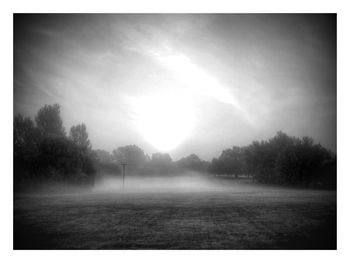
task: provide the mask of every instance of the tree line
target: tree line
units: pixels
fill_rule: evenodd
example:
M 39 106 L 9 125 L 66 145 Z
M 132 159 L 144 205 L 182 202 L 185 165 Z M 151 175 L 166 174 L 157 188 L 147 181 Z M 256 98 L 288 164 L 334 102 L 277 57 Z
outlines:
M 19 114 L 14 117 L 14 182 L 15 190 L 19 186 L 27 185 L 31 183 L 54 182 L 62 182 L 82 184 L 92 184 L 97 176 L 102 174 L 121 175 L 120 162 L 128 162 L 128 174 L 149 175 L 164 175 L 177 174 L 189 170 L 195 170 L 199 172 L 206 172 L 209 164 L 193 154 L 174 163 L 169 154 L 165 153 L 154 153 L 150 156 L 144 153 L 142 149 L 135 145 L 129 145 L 117 148 L 110 153 L 104 150 L 93 150 L 89 139 L 86 125 L 84 123 L 72 126 L 67 134 L 63 125 L 62 119 L 60 115 L 60 105 L 56 104 L 52 105 L 45 105 L 40 109 L 33 120 L 29 117 L 25 117 Z
M 93 182 L 93 176 L 95 173 L 95 169 L 93 161 L 93 155 L 85 124 L 80 124 L 71 127 L 68 136 L 63 126 L 60 114 L 60 107 L 57 103 L 53 105 L 46 105 L 40 109 L 35 117 L 34 121 L 28 117 L 20 115 L 14 116 L 14 183 L 15 187 L 33 182 L 54 181 L 89 184 Z
M 135 145 L 127 145 L 113 150 L 112 153 L 104 150 L 94 150 L 97 170 L 99 174 L 120 174 L 121 172 L 120 163 L 127 163 L 127 169 L 129 176 L 134 174 L 139 175 L 173 175 L 186 172 L 187 171 L 193 171 L 202 173 L 206 173 L 211 162 L 204 161 L 194 154 L 184 157 L 177 161 L 173 161 L 168 153 L 154 153 L 151 155 L 146 154 L 141 148 Z
M 235 146 L 229 149 L 224 150 L 219 157 L 212 160 L 210 168 L 210 173 L 220 175 L 233 175 L 236 177 L 243 174 L 251 177 L 258 182 L 291 185 L 311 186 L 335 189 L 336 185 L 336 155 L 319 144 L 315 144 L 313 139 L 309 137 L 298 138 L 290 136 L 280 131 L 272 138 L 265 141 L 253 141 L 250 145 L 243 147 L 239 147 Z
M 130 145 L 119 147 L 110 152 L 103 150 L 93 150 L 88 135 L 87 128 L 84 123 L 72 126 L 67 134 L 63 125 L 58 104 L 42 106 L 33 120 L 21 115 L 14 116 L 14 179 L 15 185 L 22 185 L 31 182 L 42 182 L 47 181 L 86 184 L 92 184 L 96 176 L 103 174 L 121 175 L 120 163 L 124 162 L 128 163 L 128 174 L 149 175 L 168 175 L 191 171 L 215 175 L 226 175 L 237 177 L 243 175 L 248 176 L 259 182 L 292 185 L 318 186 L 335 189 L 336 185 L 336 156 L 319 144 L 315 144 L 312 138 L 308 137 L 298 138 L 289 136 L 283 132 L 279 132 L 272 138 L 266 141 L 255 141 L 244 147 L 233 147 L 222 151 L 221 155 L 210 162 L 202 160 L 196 155 L 192 154 L 177 161 L 173 161 L 168 153 L 155 153 L 148 155 L 139 147 L 135 145 Z

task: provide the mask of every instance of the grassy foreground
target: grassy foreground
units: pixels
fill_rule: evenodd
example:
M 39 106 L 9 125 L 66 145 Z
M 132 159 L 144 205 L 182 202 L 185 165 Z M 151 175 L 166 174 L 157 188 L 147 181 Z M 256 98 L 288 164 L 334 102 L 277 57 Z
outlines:
M 93 193 L 65 194 L 16 195 L 14 207 L 14 249 L 336 249 L 336 195 L 335 191 L 299 190 L 258 185 L 242 181 L 228 180 L 222 183 L 227 187 L 200 191 L 148 191 L 109 193 L 97 192 Z

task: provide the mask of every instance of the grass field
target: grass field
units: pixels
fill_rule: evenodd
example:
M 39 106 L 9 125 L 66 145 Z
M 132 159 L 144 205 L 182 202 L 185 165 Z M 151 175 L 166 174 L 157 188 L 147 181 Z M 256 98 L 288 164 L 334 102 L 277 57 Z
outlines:
M 132 189 L 128 191 L 97 191 L 68 194 L 20 194 L 15 195 L 14 216 L 14 249 L 21 249 L 336 249 L 336 195 L 335 191 L 302 190 L 259 185 L 245 180 L 218 180 L 211 183 L 214 187 L 203 187 L 194 191 L 190 188 L 173 188 L 150 191 L 144 191 Z

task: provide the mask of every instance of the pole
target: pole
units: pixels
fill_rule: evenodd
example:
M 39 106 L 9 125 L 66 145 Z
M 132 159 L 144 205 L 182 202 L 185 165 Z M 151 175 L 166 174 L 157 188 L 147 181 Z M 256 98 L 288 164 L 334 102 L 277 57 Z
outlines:
M 125 165 L 127 164 L 122 164 L 123 168 L 123 189 L 124 191 L 125 183 Z

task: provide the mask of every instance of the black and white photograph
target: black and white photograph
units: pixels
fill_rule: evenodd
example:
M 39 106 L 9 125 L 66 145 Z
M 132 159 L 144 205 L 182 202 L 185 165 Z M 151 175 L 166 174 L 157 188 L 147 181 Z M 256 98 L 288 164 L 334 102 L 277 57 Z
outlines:
M 337 13 L 28 13 L 14 12 L 13 18 L 13 250 L 337 250 Z

